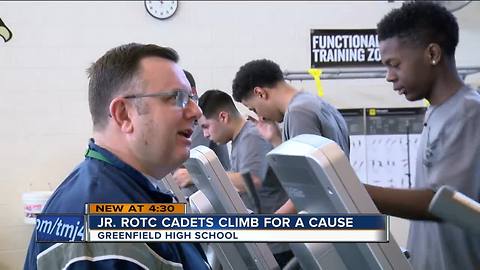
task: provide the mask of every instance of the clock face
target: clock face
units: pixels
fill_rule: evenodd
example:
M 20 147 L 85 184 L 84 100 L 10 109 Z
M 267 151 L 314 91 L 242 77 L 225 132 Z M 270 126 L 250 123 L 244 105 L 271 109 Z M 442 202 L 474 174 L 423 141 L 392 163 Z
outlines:
M 174 14 L 177 9 L 178 5 L 178 1 L 153 1 L 145 0 L 145 7 L 148 13 L 155 18 L 160 19 L 166 19 L 170 17 Z

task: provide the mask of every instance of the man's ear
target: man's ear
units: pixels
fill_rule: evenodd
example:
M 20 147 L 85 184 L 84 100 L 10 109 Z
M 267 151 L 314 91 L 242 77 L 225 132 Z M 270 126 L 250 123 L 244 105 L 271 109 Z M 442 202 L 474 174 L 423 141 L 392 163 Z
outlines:
M 440 46 L 436 43 L 430 43 L 427 47 L 425 51 L 426 56 L 427 60 L 428 63 L 434 66 L 438 64 L 441 61 L 443 56 L 443 52 Z
M 262 99 L 267 99 L 268 97 L 268 93 L 265 88 L 259 87 L 258 86 L 253 89 L 254 93 L 254 95 Z
M 225 111 L 220 111 L 218 114 L 218 120 L 221 122 L 226 124 L 229 120 L 229 113 Z
M 135 109 L 133 105 L 124 98 L 118 97 L 112 100 L 109 107 L 109 115 L 111 119 L 114 123 L 122 132 L 127 133 L 132 133 L 134 129 L 132 119 L 132 113 Z

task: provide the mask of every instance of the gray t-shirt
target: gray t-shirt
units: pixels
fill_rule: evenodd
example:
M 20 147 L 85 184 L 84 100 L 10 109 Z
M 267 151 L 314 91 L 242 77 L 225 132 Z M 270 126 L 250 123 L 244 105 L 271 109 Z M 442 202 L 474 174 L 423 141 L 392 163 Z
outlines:
M 257 191 L 260 201 L 262 213 L 272 213 L 285 203 L 288 197 L 278 180 L 273 171 L 269 170 L 268 164 L 266 158 L 266 154 L 274 147 L 260 135 L 254 123 L 248 120 L 242 128 L 237 136 L 232 142 L 231 165 L 232 171 L 242 173 L 249 172 L 262 180 L 262 187 Z
M 261 207 L 262 213 L 273 213 L 288 200 L 288 196 L 273 172 L 268 166 L 266 159 L 266 154 L 273 148 L 271 144 L 262 137 L 258 131 L 254 123 L 247 121 L 236 137 L 232 142 L 231 163 L 232 171 L 242 173 L 249 172 L 262 179 L 262 186 L 257 191 Z M 270 243 L 269 245 L 274 254 L 289 250 L 288 244 L 282 243 Z M 246 206 L 251 209 L 255 209 L 253 201 L 244 194 L 240 194 Z
M 348 159 L 349 156 L 349 149 L 350 145 L 349 140 L 349 132 L 345 120 L 338 110 L 328 103 L 312 93 L 306 92 L 298 92 L 292 99 L 289 104 L 283 120 L 284 125 L 282 137 L 284 142 L 285 141 L 302 134 L 311 134 L 323 136 L 336 142 L 344 152 Z
M 480 202 L 480 95 L 476 92 L 464 87 L 442 104 L 428 107 L 425 117 L 425 126 L 422 133 L 417 155 L 415 182 L 415 188 L 436 190 L 443 185 L 448 185 L 476 201 Z M 410 261 L 414 269 L 433 269 L 437 270 L 458 269 L 467 270 L 480 269 L 480 235 L 474 235 L 452 224 L 427 221 L 411 221 L 408 243 L 408 249 L 411 254 Z

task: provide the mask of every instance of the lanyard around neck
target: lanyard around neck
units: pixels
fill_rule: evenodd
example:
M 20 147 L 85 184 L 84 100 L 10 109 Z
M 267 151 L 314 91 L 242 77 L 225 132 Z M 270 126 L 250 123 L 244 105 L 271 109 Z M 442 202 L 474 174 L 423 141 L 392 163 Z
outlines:
M 99 152 L 89 148 L 87 151 L 86 150 L 85 157 L 89 157 L 95 159 L 108 163 L 108 164 L 113 165 L 111 161 L 107 159 L 104 155 Z M 155 188 L 156 191 L 160 192 L 160 190 L 157 185 L 153 184 L 153 183 L 150 179 L 146 178 L 152 183 Z M 173 197 L 176 199 L 175 195 L 171 194 L 167 194 L 171 197 Z M 178 199 L 177 200 L 178 202 Z
M 89 148 L 89 150 L 88 148 L 85 154 L 85 157 L 89 157 L 95 159 L 103 161 L 109 164 L 114 165 L 102 154 L 101 153 Z

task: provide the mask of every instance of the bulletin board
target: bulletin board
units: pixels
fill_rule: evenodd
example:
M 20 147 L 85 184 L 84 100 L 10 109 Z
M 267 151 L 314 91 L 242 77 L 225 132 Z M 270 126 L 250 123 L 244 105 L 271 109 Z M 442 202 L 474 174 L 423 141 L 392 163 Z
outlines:
M 350 162 L 360 180 L 365 183 L 385 187 L 408 188 L 412 187 L 414 179 L 416 154 L 423 125 L 424 114 L 426 109 L 422 108 L 374 108 L 348 109 L 340 110 L 347 123 L 350 134 Z

